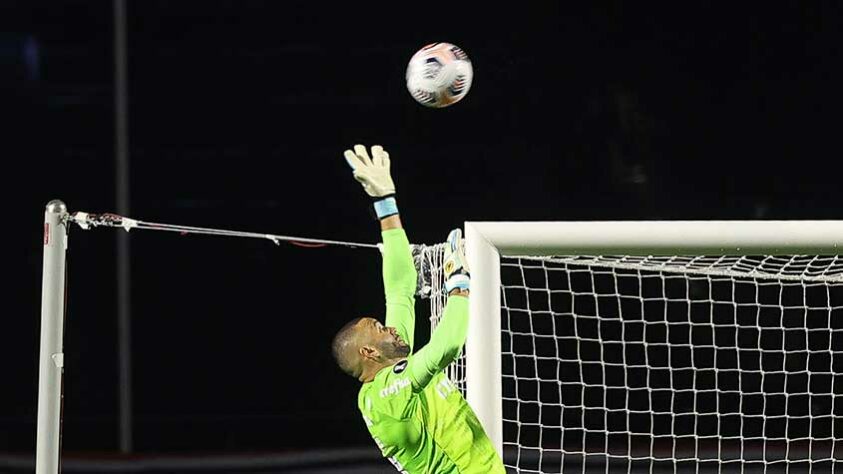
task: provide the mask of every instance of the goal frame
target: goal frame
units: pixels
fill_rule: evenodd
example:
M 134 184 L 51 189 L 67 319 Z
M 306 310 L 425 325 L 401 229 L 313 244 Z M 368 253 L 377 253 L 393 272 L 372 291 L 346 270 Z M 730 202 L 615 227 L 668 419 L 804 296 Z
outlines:
M 465 221 L 465 235 L 466 257 L 472 274 L 469 327 L 465 350 L 467 399 L 499 454 L 503 451 L 502 371 L 501 326 L 501 256 L 607 255 L 641 255 L 648 256 L 671 255 L 837 255 L 843 246 L 843 220 L 736 220 L 678 221 L 523 221 L 492 222 L 488 221 Z
M 466 255 L 472 274 L 470 321 L 466 347 L 466 383 L 467 397 L 497 451 L 502 454 L 503 438 L 501 326 L 501 256 L 604 255 L 764 255 L 837 255 L 843 244 L 843 220 L 780 220 L 775 221 L 669 221 L 465 222 Z M 44 253 L 42 283 L 36 459 L 36 474 L 50 474 L 58 472 L 60 464 L 64 321 L 65 313 L 65 269 L 68 238 L 69 215 L 64 202 L 53 200 L 46 206 L 43 237 Z M 276 237 L 260 234 L 260 238 Z

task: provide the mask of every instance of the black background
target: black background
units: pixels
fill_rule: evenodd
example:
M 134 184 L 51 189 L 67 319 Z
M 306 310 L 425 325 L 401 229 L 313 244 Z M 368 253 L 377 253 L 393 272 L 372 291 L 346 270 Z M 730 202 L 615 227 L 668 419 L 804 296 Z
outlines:
M 381 144 L 391 153 L 401 212 L 412 242 L 433 243 L 467 220 L 728 219 L 840 219 L 839 99 L 841 48 L 838 7 L 832 2 L 682 2 L 641 5 L 637 2 L 412 4 L 408 3 L 136 0 L 128 2 L 132 217 L 144 220 L 371 243 L 380 238 L 364 195 L 344 164 L 341 151 L 356 143 Z M 357 382 L 341 374 L 330 358 L 330 338 L 345 321 L 359 315 L 382 315 L 382 292 L 377 251 L 337 247 L 306 249 L 264 241 L 139 232 L 132 232 L 132 324 L 135 448 L 140 452 L 247 451 L 371 444 L 356 408 Z M 111 1 L 38 0 L 0 3 L 0 68 L 4 208 L 5 304 L 0 340 L 3 374 L 0 414 L 0 451 L 31 452 L 35 443 L 43 206 L 58 197 L 73 211 L 115 211 L 113 28 Z M 117 449 L 116 230 L 73 231 L 70 236 L 66 354 L 64 448 L 68 451 L 109 451 Z M 404 69 L 413 51 L 435 40 L 461 45 L 473 61 L 475 77 L 469 96 L 452 107 L 434 111 L 417 105 L 404 88 Z M 426 338 L 426 309 L 419 303 L 419 337 Z

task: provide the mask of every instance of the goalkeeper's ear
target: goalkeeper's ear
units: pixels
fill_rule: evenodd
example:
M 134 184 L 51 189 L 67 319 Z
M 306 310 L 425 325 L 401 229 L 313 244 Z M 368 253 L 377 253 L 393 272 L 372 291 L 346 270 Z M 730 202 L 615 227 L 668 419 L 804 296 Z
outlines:
M 359 353 L 364 360 L 372 360 L 377 361 L 380 355 L 380 351 L 376 348 L 372 346 L 368 345 L 364 345 L 359 348 Z

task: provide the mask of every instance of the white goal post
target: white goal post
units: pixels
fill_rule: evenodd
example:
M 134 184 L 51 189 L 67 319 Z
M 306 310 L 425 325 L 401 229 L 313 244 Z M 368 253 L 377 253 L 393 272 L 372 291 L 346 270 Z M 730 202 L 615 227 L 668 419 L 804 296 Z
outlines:
M 43 234 L 44 256 L 43 266 L 39 369 L 38 411 L 36 457 L 36 474 L 51 474 L 59 472 L 60 460 L 60 434 L 62 399 L 62 381 L 64 360 L 63 347 L 63 333 L 65 305 L 65 271 L 67 240 L 67 208 L 63 202 L 54 199 L 46 206 Z
M 793 272 L 787 272 L 794 261 L 785 259 L 772 270 L 763 264 L 750 265 L 734 278 L 766 277 L 775 280 L 799 280 L 805 276 L 818 279 L 842 280 L 836 257 L 843 245 L 843 221 L 803 220 L 799 221 L 716 221 L 470 222 L 465 223 L 466 251 L 471 274 L 470 323 L 465 352 L 465 382 L 467 398 L 499 452 L 503 452 L 504 436 L 502 350 L 502 320 L 507 309 L 501 300 L 506 285 L 501 280 L 501 259 L 511 257 L 549 258 L 556 256 L 644 256 L 634 260 L 631 267 L 640 274 L 642 270 L 634 265 L 652 256 L 804 256 L 831 255 L 831 263 L 822 263 L 813 258 Z M 701 270 L 683 263 L 672 270 L 672 259 L 655 259 L 647 265 L 655 272 L 663 270 L 718 274 L 720 267 L 703 263 Z M 730 268 L 738 268 L 745 261 L 738 257 Z M 834 388 L 827 391 L 836 399 L 837 379 Z M 746 448 L 744 440 L 740 440 L 741 457 Z M 843 411 L 835 405 L 834 419 Z M 834 337 L 843 336 L 843 332 L 834 332 Z M 611 261 L 615 266 L 623 257 Z M 738 414 L 743 429 L 745 420 Z M 759 342 L 758 357 L 763 352 Z M 545 289 L 549 299 L 552 290 Z M 831 302 L 827 316 L 831 318 Z M 830 321 L 827 332 L 832 334 Z M 431 315 L 435 325 L 437 315 Z M 588 453 L 583 449 L 583 459 Z M 604 433 L 610 430 L 604 425 Z

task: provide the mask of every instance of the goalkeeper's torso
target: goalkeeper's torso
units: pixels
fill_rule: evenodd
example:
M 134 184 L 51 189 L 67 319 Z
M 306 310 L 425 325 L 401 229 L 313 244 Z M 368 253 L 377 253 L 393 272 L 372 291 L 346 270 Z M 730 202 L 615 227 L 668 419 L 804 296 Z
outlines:
M 395 365 L 381 370 L 372 382 L 363 384 L 358 397 L 358 405 L 371 435 L 383 453 L 400 471 L 412 474 L 421 473 L 461 473 L 505 473 L 503 465 L 475 415 L 459 391 L 443 372 L 438 373 L 422 391 L 414 393 L 408 372 L 403 371 L 408 362 L 402 361 Z

